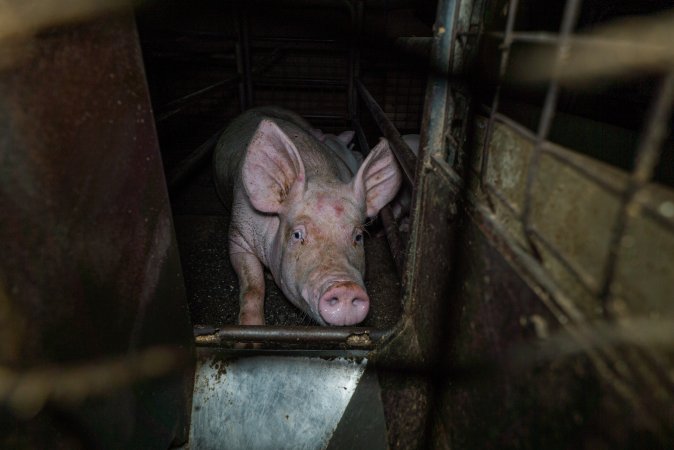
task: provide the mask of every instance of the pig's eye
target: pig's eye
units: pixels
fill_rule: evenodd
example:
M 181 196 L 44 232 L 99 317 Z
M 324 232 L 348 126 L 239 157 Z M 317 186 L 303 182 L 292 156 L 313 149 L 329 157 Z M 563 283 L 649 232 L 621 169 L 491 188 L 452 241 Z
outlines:
M 297 241 L 303 241 L 304 239 L 304 235 L 303 231 L 298 229 L 299 230 L 294 230 L 292 234 L 292 238 Z
M 359 232 L 356 233 L 354 237 L 354 241 L 357 243 L 362 243 L 363 241 L 363 233 L 359 231 Z

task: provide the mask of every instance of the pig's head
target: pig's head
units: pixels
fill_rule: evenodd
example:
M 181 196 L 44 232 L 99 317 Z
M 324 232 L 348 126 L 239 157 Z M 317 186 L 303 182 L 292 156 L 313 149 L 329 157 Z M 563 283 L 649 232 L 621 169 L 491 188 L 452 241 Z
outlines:
M 248 149 L 242 172 L 243 184 L 252 206 L 261 212 L 278 216 L 279 221 L 269 260 L 271 270 L 277 283 L 292 302 L 321 324 L 336 325 L 354 325 L 365 319 L 369 309 L 369 299 L 363 283 L 363 274 L 365 269 L 363 225 L 368 217 L 373 217 L 396 195 L 402 180 L 401 172 L 386 140 L 382 139 L 365 160 L 355 176 L 348 182 L 341 181 L 333 174 L 306 175 L 305 165 L 295 145 L 273 121 L 262 120 Z

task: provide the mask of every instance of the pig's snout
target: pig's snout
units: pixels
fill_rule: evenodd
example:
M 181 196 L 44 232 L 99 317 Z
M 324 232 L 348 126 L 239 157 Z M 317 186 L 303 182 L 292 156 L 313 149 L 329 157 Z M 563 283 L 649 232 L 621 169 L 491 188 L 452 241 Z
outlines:
M 366 317 L 369 310 L 369 297 L 363 288 L 357 284 L 352 282 L 343 282 L 331 286 L 321 297 L 319 301 L 319 312 L 324 321 L 331 325 L 352 325 L 362 322 Z

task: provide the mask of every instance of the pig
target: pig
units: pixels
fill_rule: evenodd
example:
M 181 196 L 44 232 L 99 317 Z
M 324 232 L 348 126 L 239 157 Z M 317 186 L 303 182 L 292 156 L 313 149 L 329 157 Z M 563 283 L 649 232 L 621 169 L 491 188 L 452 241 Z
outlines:
M 394 198 L 402 182 L 402 174 L 387 141 L 382 138 L 355 172 L 306 126 L 306 121 L 297 119 L 295 114 L 279 108 L 262 107 L 247 111 L 231 122 L 218 141 L 213 158 L 216 189 L 224 202 L 231 202 L 231 219 L 229 231 L 229 257 L 239 280 L 240 296 L 239 323 L 245 325 L 264 325 L 264 266 L 269 269 L 275 282 L 290 301 L 321 325 L 354 325 L 364 320 L 369 310 L 370 301 L 363 282 L 365 266 L 363 225 L 367 218 L 376 216 L 380 209 Z
M 360 152 L 354 151 L 352 141 L 356 132 L 349 130 L 336 135 L 330 133 L 320 134 L 319 139 L 327 145 L 351 170 L 353 174 L 355 174 L 363 161 L 362 155 Z

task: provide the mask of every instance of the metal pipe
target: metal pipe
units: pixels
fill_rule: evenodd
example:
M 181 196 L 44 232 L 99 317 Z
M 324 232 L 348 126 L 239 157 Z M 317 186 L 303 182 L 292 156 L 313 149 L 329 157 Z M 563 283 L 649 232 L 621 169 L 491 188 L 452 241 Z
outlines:
M 347 327 L 295 326 L 271 326 L 267 325 L 253 326 L 227 325 L 205 333 L 201 329 L 195 328 L 195 341 L 197 346 L 219 346 L 228 342 L 288 343 L 311 343 L 338 344 L 358 348 L 372 348 L 388 332 L 385 330 L 366 327 Z
M 405 175 L 410 183 L 414 184 L 416 164 L 417 157 L 401 137 L 399 132 L 360 80 L 356 80 L 356 86 L 361 99 L 370 112 L 380 130 L 388 140 L 395 155 Z

